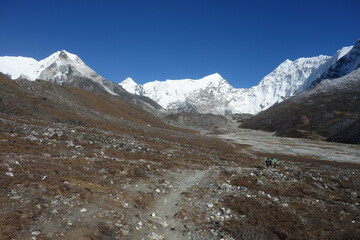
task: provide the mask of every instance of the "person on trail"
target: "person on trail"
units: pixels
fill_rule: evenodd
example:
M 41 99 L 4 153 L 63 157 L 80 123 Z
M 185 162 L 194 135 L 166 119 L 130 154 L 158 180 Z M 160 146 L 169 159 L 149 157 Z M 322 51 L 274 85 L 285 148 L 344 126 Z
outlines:
M 269 167 L 273 166 L 275 169 L 278 163 L 278 160 L 275 158 L 266 158 L 265 163 L 266 161 L 266 166 Z

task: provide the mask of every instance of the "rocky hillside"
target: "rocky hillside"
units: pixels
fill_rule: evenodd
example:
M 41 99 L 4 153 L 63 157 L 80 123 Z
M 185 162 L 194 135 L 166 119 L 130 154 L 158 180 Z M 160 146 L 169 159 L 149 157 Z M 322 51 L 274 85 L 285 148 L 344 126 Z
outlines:
M 281 136 L 296 137 L 301 137 L 348 143 L 360 144 L 360 68 L 343 77 L 331 80 L 324 80 L 316 86 L 307 90 L 302 93 L 274 106 L 263 112 L 255 116 L 242 125 L 242 127 L 272 131 Z
M 0 240 L 21 239 L 47 240 L 54 239 L 120 239 L 124 240 L 143 239 L 153 240 L 164 239 L 180 240 L 185 239 L 243 239 L 245 235 L 257 239 L 316 239 L 354 239 L 360 232 L 360 211 L 358 207 L 360 191 L 358 181 L 360 172 L 358 164 L 331 162 L 307 156 L 255 152 L 244 140 L 238 140 L 241 144 L 199 134 L 163 123 L 121 96 L 86 91 L 78 88 L 57 85 L 48 81 L 11 80 L 0 74 Z M 169 120 L 211 129 L 214 125 L 220 131 L 225 117 L 212 115 L 208 125 L 201 117 L 185 117 L 176 114 L 169 116 Z M 277 157 L 281 163 L 277 169 L 264 167 L 263 157 Z M 326 150 L 339 154 L 340 148 L 326 144 Z M 342 154 L 347 156 L 353 154 L 343 148 Z M 320 143 L 317 149 L 325 149 L 324 144 Z M 290 147 L 286 141 L 282 147 L 286 149 Z M 270 144 L 273 139 L 262 139 Z M 352 161 L 359 161 L 355 155 Z M 231 129 L 232 135 L 237 130 Z

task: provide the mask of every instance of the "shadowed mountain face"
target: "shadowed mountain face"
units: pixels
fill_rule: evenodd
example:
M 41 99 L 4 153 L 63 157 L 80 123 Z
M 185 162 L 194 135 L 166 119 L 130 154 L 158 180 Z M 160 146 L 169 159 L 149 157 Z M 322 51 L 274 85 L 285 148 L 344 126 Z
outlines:
M 331 80 L 324 80 L 315 87 L 272 107 L 265 111 L 255 116 L 242 125 L 242 127 L 276 132 L 276 134 L 280 136 L 312 138 L 338 142 L 360 144 L 360 70 L 358 69 L 343 77 Z
M 344 56 L 342 57 L 328 69 L 328 70 L 321 74 L 321 76 L 316 79 L 311 85 L 314 86 L 320 83 L 322 80 L 327 79 L 334 79 L 339 78 L 359 68 L 360 66 L 360 39 L 356 41 L 356 42 L 352 49 Z

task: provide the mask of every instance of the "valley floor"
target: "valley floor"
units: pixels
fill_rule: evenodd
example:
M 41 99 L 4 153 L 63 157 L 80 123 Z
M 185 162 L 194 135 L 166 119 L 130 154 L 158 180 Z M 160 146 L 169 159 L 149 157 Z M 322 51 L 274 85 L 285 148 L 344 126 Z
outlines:
M 250 145 L 254 151 L 273 154 L 283 154 L 302 157 L 309 157 L 321 160 L 342 162 L 355 163 L 360 164 L 360 145 L 355 145 L 320 141 L 300 138 L 291 138 L 274 136 L 275 133 L 248 129 L 241 129 L 241 128 L 225 134 L 219 134 L 217 137 L 229 140 L 234 143 Z
M 233 132 L 209 136 L 137 125 L 96 126 L 89 123 L 67 122 L 53 122 L 0 115 L 0 239 L 150 239 L 154 240 L 203 239 L 359 239 L 360 233 L 360 183 L 359 146 L 328 143 L 297 139 L 277 138 L 268 133 L 240 129 Z M 281 162 L 277 168 L 266 168 L 264 157 L 276 157 Z

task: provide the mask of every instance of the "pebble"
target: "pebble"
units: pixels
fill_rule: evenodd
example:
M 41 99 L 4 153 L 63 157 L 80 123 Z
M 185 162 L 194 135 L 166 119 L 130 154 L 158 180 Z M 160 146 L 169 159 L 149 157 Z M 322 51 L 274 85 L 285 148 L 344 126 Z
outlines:
M 87 209 L 85 208 L 83 208 L 79 211 L 82 212 L 87 212 Z
M 35 236 L 41 235 L 39 234 L 42 232 L 39 231 L 34 231 L 30 233 Z
M 160 240 L 164 239 L 164 236 L 157 234 L 153 232 L 152 232 L 147 236 L 152 240 Z

